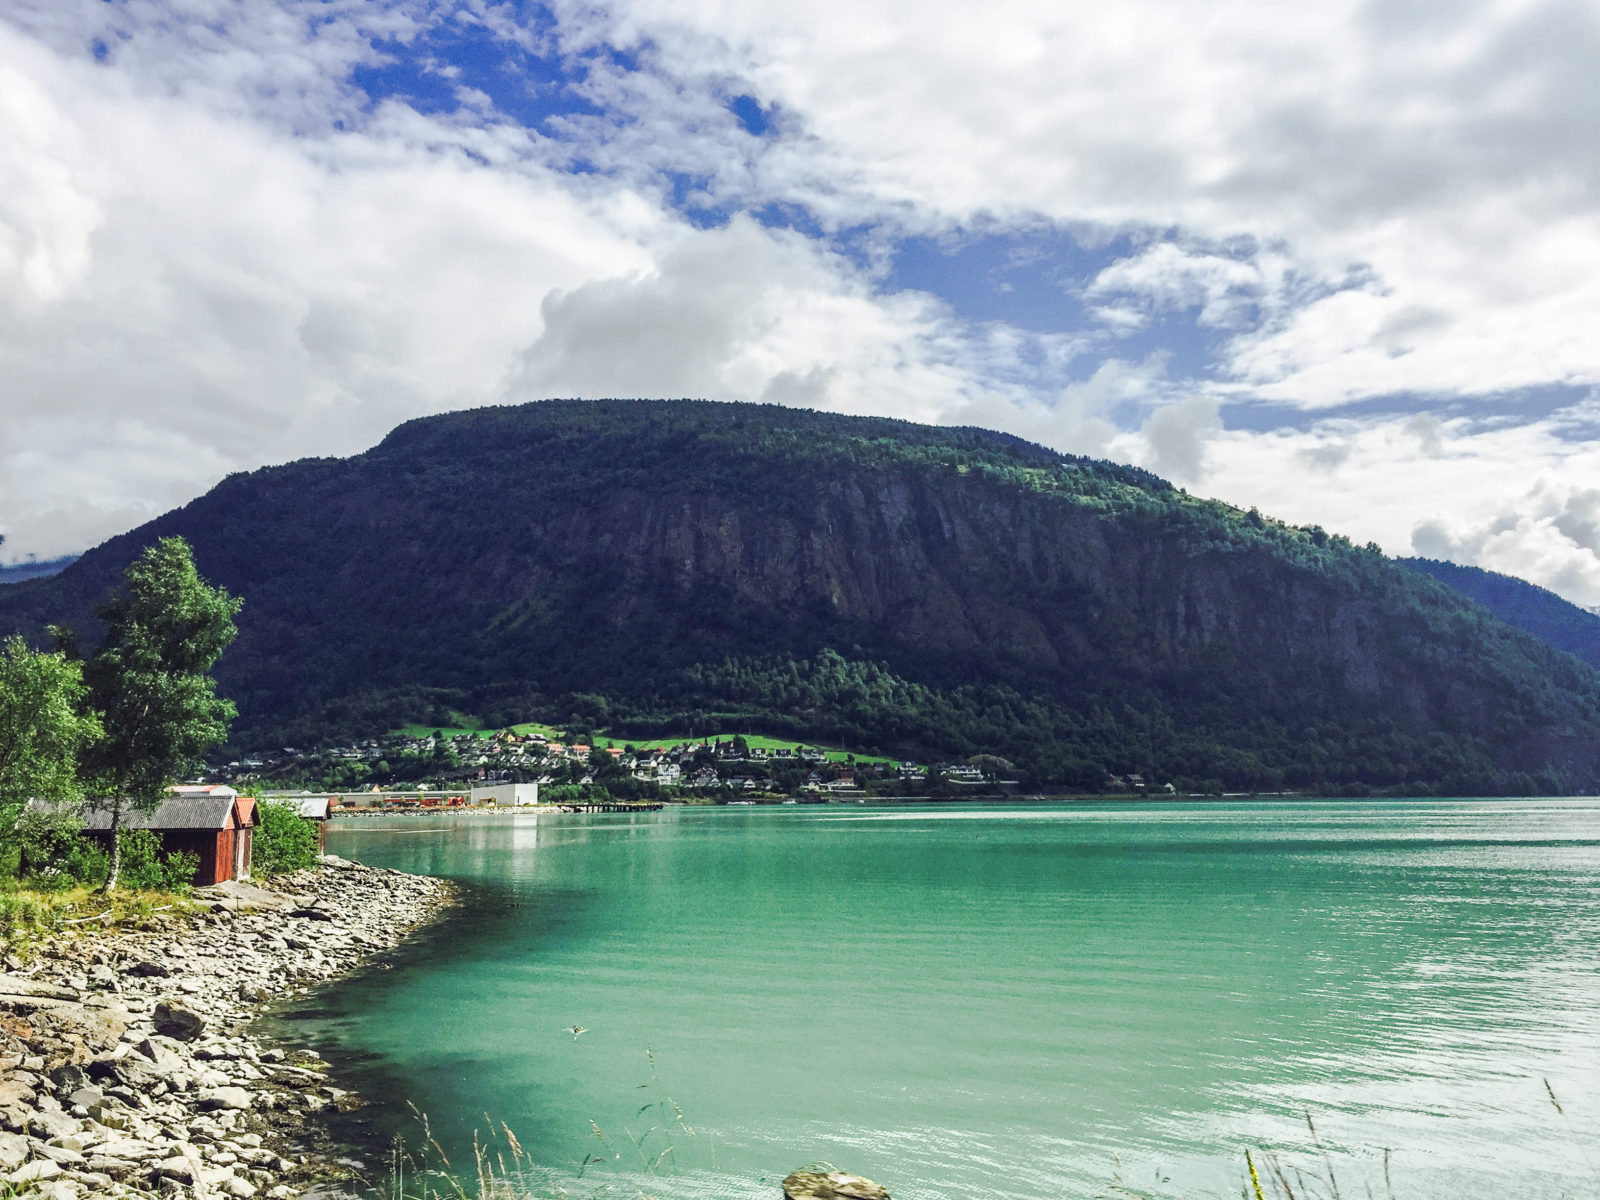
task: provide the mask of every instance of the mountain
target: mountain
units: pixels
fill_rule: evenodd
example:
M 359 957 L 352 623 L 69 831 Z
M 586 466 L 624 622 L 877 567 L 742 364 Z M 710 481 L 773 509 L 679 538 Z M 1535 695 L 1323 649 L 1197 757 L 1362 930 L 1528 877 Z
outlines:
M 29 560 L 7 565 L 0 565 L 0 584 L 18 582 L 30 579 L 44 577 L 58 573 L 76 559 L 75 555 L 46 560 Z
M 1571 603 L 1552 592 L 1523 580 L 1479 568 L 1423 558 L 1397 559 L 1412 570 L 1431 576 L 1490 610 L 1503 621 L 1529 633 L 1556 648 L 1572 654 L 1600 668 L 1600 615 Z
M 92 550 L 55 577 L 0 587 L 0 631 L 66 620 L 80 627 L 137 551 L 161 535 L 187 537 L 203 575 L 246 598 L 238 640 L 218 665 L 219 683 L 239 703 L 238 745 L 300 744 L 468 712 L 497 723 L 534 718 L 625 735 L 749 728 L 932 758 L 1001 753 L 1031 780 L 1097 788 L 1108 771 L 1197 786 L 1546 792 L 1600 784 L 1600 673 L 1497 619 L 1441 584 L 1318 528 L 1301 529 L 1189 495 L 1136 468 L 1062 455 L 1002 434 L 765 406 L 676 401 L 552 401 L 415 419 L 352 459 L 311 459 L 230 477 L 198 500 Z

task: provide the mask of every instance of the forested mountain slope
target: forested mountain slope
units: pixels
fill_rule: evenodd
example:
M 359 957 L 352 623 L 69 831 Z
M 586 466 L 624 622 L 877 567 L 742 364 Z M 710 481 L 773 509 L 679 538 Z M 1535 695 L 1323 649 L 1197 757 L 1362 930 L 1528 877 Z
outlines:
M 1552 592 L 1521 579 L 1478 568 L 1423 558 L 1397 559 L 1411 569 L 1429 575 L 1485 607 L 1502 620 L 1600 668 L 1600 616 L 1573 604 Z
M 933 757 L 998 752 L 1035 780 L 1097 787 L 1109 770 L 1197 784 L 1523 791 L 1592 788 L 1600 775 L 1600 673 L 1497 620 L 1447 588 L 1349 541 L 1191 497 L 1141 470 L 1057 454 L 1004 435 L 771 407 L 676 401 L 551 401 L 408 421 L 370 452 L 345 460 L 308 460 L 231 477 L 192 503 L 90 552 L 57 576 L 0 588 L 0 625 L 38 636 L 47 621 L 80 622 L 140 548 L 162 534 L 186 536 L 204 575 L 246 598 L 238 641 L 218 666 L 223 689 L 240 703 L 239 743 L 294 742 L 441 718 L 450 707 L 498 721 L 536 717 L 639 733 L 755 728 Z

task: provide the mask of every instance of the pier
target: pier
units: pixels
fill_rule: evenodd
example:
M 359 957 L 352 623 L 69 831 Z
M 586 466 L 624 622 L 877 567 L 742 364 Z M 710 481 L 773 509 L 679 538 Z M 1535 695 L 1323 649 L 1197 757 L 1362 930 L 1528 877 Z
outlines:
M 665 806 L 661 801 L 641 801 L 635 802 L 615 801 L 587 802 L 564 804 L 555 806 L 559 811 L 574 813 L 602 813 L 659 811 Z

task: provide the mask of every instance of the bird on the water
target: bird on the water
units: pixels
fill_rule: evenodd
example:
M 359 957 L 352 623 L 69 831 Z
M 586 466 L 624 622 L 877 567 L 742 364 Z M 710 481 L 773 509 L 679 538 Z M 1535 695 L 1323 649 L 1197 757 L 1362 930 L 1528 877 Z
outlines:
M 575 1041 L 579 1035 L 587 1031 L 585 1027 L 574 1025 L 568 1029 L 573 1035 Z

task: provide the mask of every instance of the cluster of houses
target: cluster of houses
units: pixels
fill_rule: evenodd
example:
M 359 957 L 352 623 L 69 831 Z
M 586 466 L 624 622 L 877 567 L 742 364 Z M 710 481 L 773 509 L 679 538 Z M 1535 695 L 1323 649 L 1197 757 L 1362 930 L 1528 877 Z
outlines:
M 749 745 L 743 737 L 724 737 L 639 748 L 613 745 L 598 748 L 581 741 L 503 729 L 490 736 L 471 733 L 392 734 L 309 752 L 288 747 L 232 763 L 212 777 L 250 787 L 271 778 L 309 780 L 336 791 L 427 787 L 456 790 L 448 796 L 419 798 L 418 803 L 449 803 L 472 787 L 510 781 L 527 784 L 584 786 L 614 780 L 619 771 L 640 782 L 690 795 L 752 796 L 861 796 L 868 792 L 919 792 L 938 780 L 949 791 L 993 789 L 998 780 L 976 764 L 843 758 L 806 745 Z M 341 764 L 370 764 L 373 769 L 346 770 Z M 1118 783 L 1112 790 L 1137 787 Z
M 1111 774 L 1107 776 L 1106 790 L 1111 793 L 1131 792 L 1136 793 L 1154 793 L 1170 795 L 1176 794 L 1176 787 L 1170 781 L 1152 790 L 1142 774 L 1131 773 L 1123 776 Z
M 980 767 L 970 764 L 942 765 L 834 762 L 822 750 L 809 747 L 747 747 L 730 739 L 633 750 L 612 746 L 602 751 L 633 778 L 669 788 L 771 795 L 780 789 L 772 774 L 776 766 L 807 770 L 797 790 L 816 795 L 863 795 L 863 784 L 886 779 L 921 785 L 935 772 L 950 784 L 973 787 L 993 784 Z M 592 782 L 593 747 L 504 731 L 489 739 L 466 734 L 449 739 L 471 785 L 450 790 L 381 793 L 384 806 L 537 805 L 540 785 L 555 781 L 558 770 L 578 784 Z M 194 783 L 171 787 L 167 799 L 152 813 L 126 809 L 117 820 L 121 828 L 151 830 L 160 836 L 165 852 L 195 852 L 199 860 L 196 883 L 203 886 L 250 876 L 257 801 L 225 783 Z M 399 737 L 369 740 L 319 753 L 324 757 L 374 761 L 406 751 L 432 757 L 440 739 Z M 263 799 L 288 804 L 316 828 L 320 848 L 337 795 L 263 793 Z M 79 810 L 85 835 L 109 842 L 113 813 L 90 801 Z M 279 753 L 229 764 L 237 775 L 294 763 L 302 752 L 286 747 Z M 1171 783 L 1152 790 L 1140 774 L 1107 777 L 1109 792 L 1173 792 Z M 509 767 L 536 774 L 532 780 L 517 783 L 503 777 Z M 344 803 L 363 803 L 368 797 L 351 794 Z
M 619 765 L 636 779 L 667 787 L 679 787 L 702 791 L 723 788 L 744 792 L 773 792 L 779 787 L 770 774 L 774 763 L 810 768 L 800 789 L 807 791 L 860 791 L 855 764 L 834 766 L 823 751 L 807 747 L 770 749 L 756 748 L 740 751 L 731 740 L 708 743 L 689 743 L 637 751 L 631 754 L 613 749 Z M 705 761 L 708 751 L 713 761 Z
M 730 738 L 630 750 L 615 745 L 602 751 L 633 778 L 667 788 L 701 791 L 729 789 L 735 792 L 762 793 L 779 789 L 772 772 L 781 767 L 806 769 L 798 790 L 817 793 L 855 792 L 867 781 L 890 779 L 919 783 L 927 781 L 930 767 L 913 761 L 896 764 L 833 762 L 825 752 L 813 747 L 748 747 Z M 231 762 L 218 776 L 237 781 L 253 777 L 287 774 L 308 759 L 372 763 L 406 759 L 435 761 L 441 745 L 451 750 L 458 766 L 451 776 L 470 783 L 511 777 L 544 784 L 568 781 L 582 785 L 594 782 L 592 745 L 505 730 L 487 738 L 475 734 L 410 736 L 400 735 L 369 739 L 310 753 L 288 748 Z M 947 780 L 960 784 L 981 784 L 986 780 L 979 768 L 963 764 L 939 769 Z

